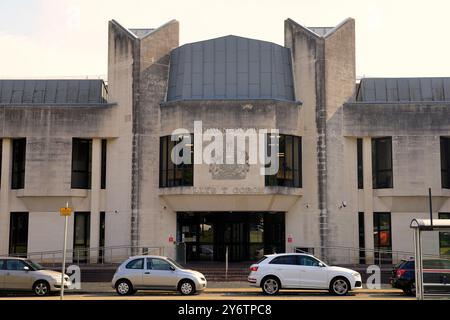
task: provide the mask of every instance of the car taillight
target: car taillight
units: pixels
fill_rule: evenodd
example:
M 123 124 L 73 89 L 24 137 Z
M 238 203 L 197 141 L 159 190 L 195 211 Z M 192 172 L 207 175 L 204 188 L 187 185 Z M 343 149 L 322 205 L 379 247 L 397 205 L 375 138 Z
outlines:
M 396 271 L 396 275 L 398 279 L 399 278 L 403 276 L 406 272 L 406 270 L 404 269 L 399 269 Z
M 250 271 L 252 271 L 256 272 L 258 270 L 258 266 L 252 266 L 251 268 L 250 266 Z

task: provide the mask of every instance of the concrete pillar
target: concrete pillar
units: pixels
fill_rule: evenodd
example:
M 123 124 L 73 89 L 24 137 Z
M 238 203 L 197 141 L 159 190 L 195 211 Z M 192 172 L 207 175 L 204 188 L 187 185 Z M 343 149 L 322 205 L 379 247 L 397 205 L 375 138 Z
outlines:
M 365 238 L 365 248 L 368 250 L 374 250 L 373 229 L 373 196 L 372 173 L 372 156 L 371 137 L 363 137 L 363 173 L 364 185 L 363 183 L 364 191 L 364 204 Z M 369 251 L 366 254 L 366 263 L 373 263 L 374 257 L 373 252 Z
M 9 210 L 9 196 L 11 181 L 11 155 L 12 149 L 11 139 L 4 138 L 2 141 L 1 173 L 0 198 L 0 256 L 8 254 L 9 248 L 9 227 L 10 223 L 9 219 L 10 215 Z
M 100 217 L 100 199 L 101 177 L 101 139 L 96 138 L 92 140 L 92 157 L 91 180 L 91 195 L 90 218 L 90 248 L 99 248 L 99 239 Z M 90 263 L 97 263 L 99 254 L 98 250 L 91 250 L 90 253 Z

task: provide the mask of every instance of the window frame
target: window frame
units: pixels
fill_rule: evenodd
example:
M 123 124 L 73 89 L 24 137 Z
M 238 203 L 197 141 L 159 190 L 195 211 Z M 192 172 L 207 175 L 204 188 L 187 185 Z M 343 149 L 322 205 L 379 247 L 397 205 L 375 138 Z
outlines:
M 71 180 L 71 189 L 87 189 L 87 190 L 91 189 L 92 181 L 92 138 L 77 138 L 73 137 L 72 140 L 72 147 Z M 83 165 L 87 161 L 87 168 L 79 169 L 75 167 L 75 162 L 79 160 L 75 158 L 75 151 L 79 156 L 81 154 L 79 149 L 76 150 L 77 146 L 81 146 L 83 142 L 88 144 L 88 149 L 87 156 L 84 156 L 88 159 L 83 159 Z M 83 174 L 83 178 L 83 182 L 80 182 L 81 178 L 76 175 Z M 80 181 L 77 180 L 80 179 Z
M 265 187 L 274 187 L 278 186 L 296 188 L 303 188 L 302 181 L 303 176 L 302 167 L 302 137 L 293 135 L 279 134 L 278 143 L 279 147 L 278 151 L 279 155 L 279 168 L 277 173 L 273 175 L 265 175 Z M 272 138 L 275 134 L 266 134 L 266 155 L 271 157 L 271 150 L 270 145 L 272 142 Z M 288 167 L 287 163 L 291 163 L 292 168 Z M 288 178 L 289 171 L 293 178 Z M 290 150 L 286 149 L 289 144 L 290 146 Z M 289 154 L 291 159 L 287 159 Z M 269 168 L 269 165 L 265 166 Z
M 441 136 L 440 139 L 440 152 L 441 174 L 441 188 L 446 189 L 450 189 L 450 137 Z
M 26 152 L 27 138 L 13 138 L 12 141 L 11 177 L 11 189 L 15 190 L 20 189 L 24 189 L 25 185 L 26 156 Z M 15 158 L 18 157 L 18 159 Z
M 393 163 L 393 150 L 392 137 L 377 137 L 371 139 L 372 145 L 372 185 L 373 189 L 390 189 L 394 187 Z M 390 149 L 390 159 L 388 159 L 390 164 L 390 168 L 384 169 L 379 169 L 378 158 L 377 150 L 379 149 L 377 144 L 382 141 L 389 141 Z M 385 173 L 390 173 L 390 184 L 383 184 L 378 180 L 381 180 L 380 174 L 384 174 Z
M 183 138 L 179 139 L 179 141 L 172 141 L 170 135 L 160 137 L 159 162 L 159 187 L 162 188 L 193 186 L 194 180 L 194 165 L 193 160 L 194 140 L 194 136 L 191 132 L 190 136 L 191 138 L 191 164 L 186 164 L 184 163 L 177 165 L 173 163 L 170 156 L 172 148 L 176 145 L 181 142 Z
M 363 152 L 363 139 L 361 138 L 357 138 L 357 179 L 358 189 L 364 189 L 364 173 Z

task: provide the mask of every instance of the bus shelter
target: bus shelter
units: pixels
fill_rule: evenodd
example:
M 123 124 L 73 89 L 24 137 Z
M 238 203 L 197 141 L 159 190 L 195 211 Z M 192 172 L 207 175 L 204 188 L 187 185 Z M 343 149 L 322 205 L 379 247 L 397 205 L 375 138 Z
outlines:
M 429 219 L 412 219 L 410 226 L 414 231 L 415 270 L 416 298 L 420 300 L 423 300 L 425 296 L 425 287 L 443 288 L 442 292 L 446 292 L 447 296 L 450 291 L 450 281 L 450 262 L 449 257 L 431 257 L 432 261 L 442 262 L 442 266 L 432 268 L 424 267 L 423 238 L 423 233 L 435 231 L 440 232 L 450 232 L 450 219 L 437 219 L 433 220 Z

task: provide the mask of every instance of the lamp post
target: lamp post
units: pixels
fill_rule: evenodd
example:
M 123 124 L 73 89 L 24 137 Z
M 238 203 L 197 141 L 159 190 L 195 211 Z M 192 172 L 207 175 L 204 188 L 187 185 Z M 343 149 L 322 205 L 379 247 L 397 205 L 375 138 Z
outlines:
M 64 279 L 65 271 L 66 259 L 67 239 L 68 219 L 68 218 L 71 214 L 72 210 L 69 206 L 67 201 L 66 206 L 67 207 L 64 207 L 60 208 L 60 215 L 64 217 L 65 221 L 64 226 L 64 231 L 63 252 L 63 259 L 62 263 L 61 280 L 60 300 L 63 300 L 64 292 Z

